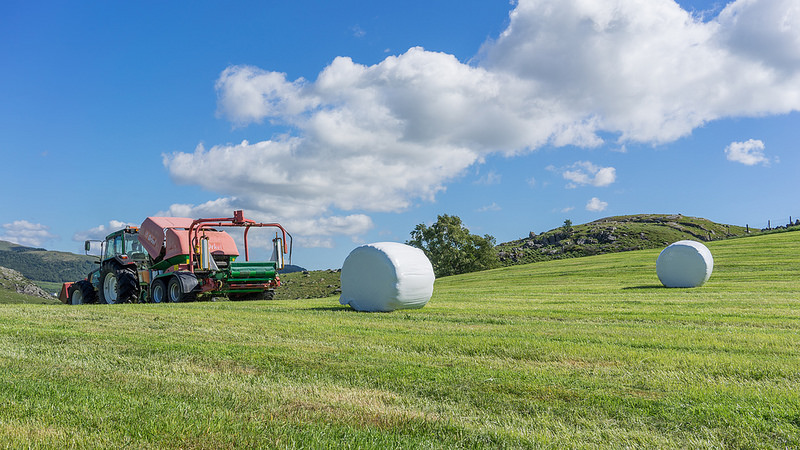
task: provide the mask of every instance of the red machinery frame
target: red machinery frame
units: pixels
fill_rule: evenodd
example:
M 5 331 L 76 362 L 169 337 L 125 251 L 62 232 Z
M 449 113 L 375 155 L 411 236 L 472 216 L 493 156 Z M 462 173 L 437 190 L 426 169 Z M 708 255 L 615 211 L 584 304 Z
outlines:
M 280 229 L 282 234 L 282 250 L 284 254 L 288 254 L 291 262 L 291 255 L 290 248 L 287 244 L 287 235 L 292 238 L 291 234 L 286 231 L 283 226 L 277 223 L 262 223 L 244 218 L 242 210 L 235 210 L 234 217 L 228 218 L 215 218 L 197 219 L 193 221 L 189 228 L 189 241 L 190 245 L 189 260 L 189 270 L 194 274 L 194 250 L 199 238 L 199 233 L 203 228 L 212 227 L 245 227 L 244 237 L 245 261 L 249 261 L 249 251 L 247 238 L 250 228 L 255 227 L 271 227 Z

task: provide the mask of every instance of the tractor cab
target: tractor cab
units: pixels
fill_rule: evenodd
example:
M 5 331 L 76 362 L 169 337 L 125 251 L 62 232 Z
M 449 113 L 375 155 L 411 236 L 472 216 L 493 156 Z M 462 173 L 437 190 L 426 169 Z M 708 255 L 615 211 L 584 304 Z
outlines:
M 126 227 L 126 228 L 115 232 L 109 235 L 103 243 L 102 256 L 102 262 L 114 258 L 123 264 L 127 264 L 132 262 L 139 263 L 146 261 L 147 255 L 138 238 L 138 227 Z
M 133 263 L 139 265 L 147 261 L 148 256 L 140 242 L 138 236 L 139 228 L 129 226 L 125 228 L 114 232 L 108 235 L 104 241 L 90 240 L 85 240 L 85 250 L 87 255 L 91 252 L 92 246 L 92 242 L 101 242 L 101 254 L 97 263 L 102 264 L 109 260 L 114 259 L 123 265 Z
M 135 301 L 140 297 L 142 291 L 140 287 L 140 273 L 146 273 L 149 266 L 149 257 L 140 243 L 138 236 L 139 228 L 129 226 L 110 234 L 102 241 L 85 240 L 85 250 L 88 255 L 91 251 L 93 242 L 101 242 L 101 253 L 96 262 L 101 266 L 87 275 L 87 282 L 95 287 L 96 295 L 89 299 L 91 292 L 83 295 L 83 301 L 106 303 L 113 303 Z

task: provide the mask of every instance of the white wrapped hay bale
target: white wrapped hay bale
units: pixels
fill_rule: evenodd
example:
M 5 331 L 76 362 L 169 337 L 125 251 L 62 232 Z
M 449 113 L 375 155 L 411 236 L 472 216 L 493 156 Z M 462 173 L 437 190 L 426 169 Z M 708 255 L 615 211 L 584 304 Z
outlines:
M 659 279 L 665 287 L 698 287 L 705 283 L 711 275 L 713 270 L 713 258 L 708 248 L 702 243 L 689 240 L 683 240 L 674 243 L 665 248 L 660 254 L 657 260 L 657 274 Z
M 404 244 L 392 242 L 381 242 L 365 245 L 354 249 L 345 260 L 341 272 L 341 290 L 340 303 L 351 307 L 359 311 L 381 311 L 385 312 L 401 309 L 416 309 L 424 307 L 432 296 L 435 276 L 430 262 L 422 250 Z

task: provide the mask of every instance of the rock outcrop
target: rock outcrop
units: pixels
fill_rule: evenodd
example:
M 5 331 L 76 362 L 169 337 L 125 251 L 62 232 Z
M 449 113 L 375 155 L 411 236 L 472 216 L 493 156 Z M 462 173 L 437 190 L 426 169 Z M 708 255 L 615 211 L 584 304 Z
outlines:
M 15 270 L 0 266 L 0 287 L 22 294 L 43 298 L 52 299 L 53 296 L 34 284 L 29 280 L 24 277 L 21 273 Z

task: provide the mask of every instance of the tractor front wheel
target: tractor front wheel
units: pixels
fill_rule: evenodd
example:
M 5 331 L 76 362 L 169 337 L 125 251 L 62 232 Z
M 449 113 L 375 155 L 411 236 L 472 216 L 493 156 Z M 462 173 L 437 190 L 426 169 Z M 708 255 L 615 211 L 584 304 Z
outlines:
M 113 304 L 117 303 L 118 296 L 117 295 L 117 280 L 115 272 L 112 268 L 105 268 L 101 271 L 100 278 L 100 287 L 99 291 L 101 300 L 107 304 Z
M 97 300 L 97 294 L 94 289 L 94 288 L 90 282 L 86 280 L 82 280 L 73 284 L 70 288 L 70 303 L 73 305 L 88 303 L 95 303 Z
M 73 305 L 79 305 L 84 304 L 83 297 L 83 296 L 80 290 L 78 289 L 73 288 L 70 297 L 70 303 Z

